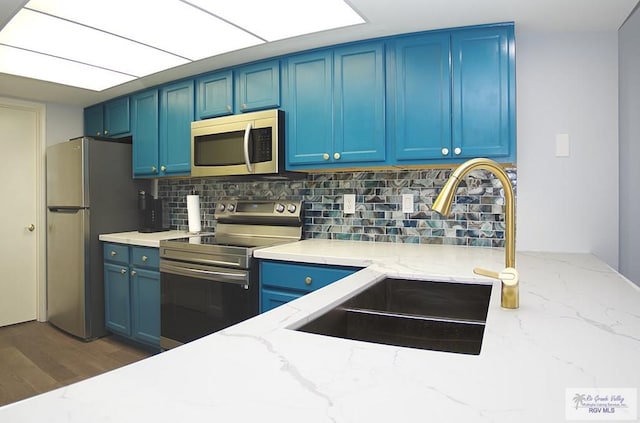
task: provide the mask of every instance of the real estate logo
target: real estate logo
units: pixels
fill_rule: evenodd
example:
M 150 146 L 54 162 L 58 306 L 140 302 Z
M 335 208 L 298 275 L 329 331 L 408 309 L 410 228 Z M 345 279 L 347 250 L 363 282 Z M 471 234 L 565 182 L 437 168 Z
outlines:
M 567 388 L 565 394 L 565 416 L 567 420 L 592 420 L 596 421 L 601 420 L 613 421 L 636 420 L 638 415 L 637 410 L 638 397 L 637 388 Z

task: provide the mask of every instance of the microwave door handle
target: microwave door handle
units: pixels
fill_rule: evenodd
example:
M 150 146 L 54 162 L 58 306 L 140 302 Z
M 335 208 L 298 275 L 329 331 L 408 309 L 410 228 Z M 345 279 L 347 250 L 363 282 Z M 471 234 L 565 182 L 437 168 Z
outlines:
M 249 122 L 246 127 L 244 135 L 244 157 L 246 166 L 249 172 L 253 172 L 253 167 L 249 157 L 249 139 L 252 128 L 252 124 L 253 123 Z

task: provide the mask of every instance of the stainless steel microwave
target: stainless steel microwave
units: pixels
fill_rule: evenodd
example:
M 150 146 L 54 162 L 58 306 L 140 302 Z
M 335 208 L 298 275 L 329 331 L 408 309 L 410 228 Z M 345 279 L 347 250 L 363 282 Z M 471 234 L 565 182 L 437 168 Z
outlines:
M 274 109 L 214 118 L 191 122 L 191 177 L 280 174 L 284 169 L 284 111 Z

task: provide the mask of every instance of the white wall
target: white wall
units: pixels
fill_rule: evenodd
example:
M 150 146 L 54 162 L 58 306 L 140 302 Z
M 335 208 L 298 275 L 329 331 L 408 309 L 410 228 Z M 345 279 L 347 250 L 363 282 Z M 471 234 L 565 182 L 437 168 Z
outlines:
M 50 145 L 69 140 L 69 139 L 81 136 L 83 133 L 83 108 L 53 103 L 48 103 L 46 106 L 46 128 L 45 132 L 46 144 Z
M 519 31 L 516 25 L 517 65 L 517 157 L 518 177 L 517 210 L 517 250 L 528 250 L 575 252 L 591 252 L 603 259 L 614 268 L 618 267 L 618 81 L 617 32 L 544 33 Z M 556 158 L 555 153 L 555 136 L 564 133 L 569 134 L 571 155 L 567 158 Z
M 640 224 L 638 218 L 640 214 L 640 42 L 640 9 L 637 9 L 621 29 L 619 33 L 620 76 L 619 95 L 620 119 L 619 123 L 620 137 L 620 247 L 620 272 L 640 286 L 640 255 L 637 249 L 636 241 L 640 240 Z

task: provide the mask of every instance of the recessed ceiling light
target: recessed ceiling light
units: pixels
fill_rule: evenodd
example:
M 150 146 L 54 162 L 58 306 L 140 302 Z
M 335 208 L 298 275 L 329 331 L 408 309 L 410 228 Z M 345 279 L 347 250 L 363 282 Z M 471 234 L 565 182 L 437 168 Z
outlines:
M 72 86 L 99 91 L 136 79 L 133 76 L 54 57 L 12 47 L 0 45 L 0 72 Z
M 0 32 L 1 60 L 0 71 L 95 90 L 102 90 L 130 80 L 194 61 L 267 42 L 365 22 L 360 16 L 342 0 L 134 0 L 30 0 Z M 56 70 L 57 74 L 49 76 L 47 72 Z M 92 76 L 99 80 L 90 82 Z M 68 75 L 59 75 L 66 70 Z

